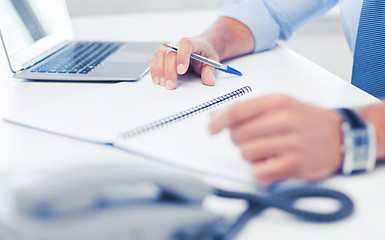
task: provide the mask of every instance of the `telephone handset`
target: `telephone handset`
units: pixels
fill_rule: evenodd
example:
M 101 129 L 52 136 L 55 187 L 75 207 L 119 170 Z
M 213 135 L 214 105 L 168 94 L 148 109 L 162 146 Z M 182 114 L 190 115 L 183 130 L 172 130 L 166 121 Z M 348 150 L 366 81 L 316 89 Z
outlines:
M 212 192 L 212 187 L 190 176 L 169 168 L 149 165 L 131 164 L 109 164 L 92 165 L 58 170 L 41 174 L 33 173 L 27 176 L 25 172 L 13 177 L 13 185 L 11 189 L 12 203 L 17 222 L 13 229 L 13 234 L 22 234 L 30 239 L 64 240 L 91 239 L 95 240 L 114 239 L 176 239 L 187 232 L 192 237 L 184 239 L 194 239 L 204 227 L 217 225 L 222 221 L 222 217 L 205 210 L 202 206 L 203 199 Z
M 161 203 L 165 204 L 168 203 L 201 204 L 202 200 L 212 191 L 212 188 L 200 181 L 190 176 L 184 175 L 178 172 L 164 169 L 153 169 L 145 168 L 139 165 L 113 164 L 106 165 L 96 165 L 64 170 L 46 174 L 42 177 L 18 186 L 14 191 L 15 201 L 20 209 L 24 212 L 40 218 L 54 218 L 61 217 L 75 211 L 81 211 L 88 208 L 93 212 L 113 204 L 122 204 L 123 200 L 126 204 L 141 204 L 145 202 L 149 204 Z
M 165 167 L 158 167 L 151 168 L 135 164 L 106 164 L 80 167 L 48 173 L 40 174 L 35 177 L 21 176 L 29 181 L 15 181 L 11 190 L 12 202 L 18 225 L 15 229 L 14 234 L 21 233 L 35 239 L 50 240 L 73 239 L 92 239 L 96 240 L 113 239 L 221 239 L 231 239 L 250 219 L 269 207 L 274 207 L 292 214 L 304 220 L 318 222 L 329 222 L 341 220 L 351 215 L 353 208 L 353 203 L 346 195 L 333 190 L 317 188 L 304 188 L 290 189 L 264 196 L 247 193 L 230 192 L 213 188 L 193 177 Z M 202 200 L 209 195 L 215 195 L 221 197 L 245 200 L 248 204 L 247 210 L 231 223 L 226 223 L 222 217 L 208 211 L 202 207 Z M 310 198 L 319 197 L 330 198 L 340 202 L 340 209 L 329 213 L 321 213 L 308 211 L 294 207 L 294 202 L 301 198 Z

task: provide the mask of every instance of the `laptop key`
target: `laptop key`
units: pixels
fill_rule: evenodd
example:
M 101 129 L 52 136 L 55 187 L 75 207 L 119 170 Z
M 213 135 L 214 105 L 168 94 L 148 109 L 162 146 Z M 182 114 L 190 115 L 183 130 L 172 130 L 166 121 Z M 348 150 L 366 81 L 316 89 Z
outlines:
M 97 67 L 101 62 L 121 47 L 123 45 L 120 43 L 96 43 L 82 42 L 71 47 L 40 66 L 33 69 L 31 71 L 36 71 L 42 73 L 49 72 L 54 73 L 87 74 Z

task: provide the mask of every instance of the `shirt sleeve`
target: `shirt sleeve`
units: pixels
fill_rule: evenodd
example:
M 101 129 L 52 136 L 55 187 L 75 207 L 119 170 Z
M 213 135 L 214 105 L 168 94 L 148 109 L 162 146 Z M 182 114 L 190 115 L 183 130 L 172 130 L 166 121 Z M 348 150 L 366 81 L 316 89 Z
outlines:
M 276 40 L 286 40 L 290 38 L 294 31 L 308 22 L 320 16 L 337 4 L 339 0 L 227 0 L 223 6 L 222 5 L 220 16 L 233 18 L 243 23 L 249 28 L 255 39 L 255 53 L 273 48 L 276 44 Z

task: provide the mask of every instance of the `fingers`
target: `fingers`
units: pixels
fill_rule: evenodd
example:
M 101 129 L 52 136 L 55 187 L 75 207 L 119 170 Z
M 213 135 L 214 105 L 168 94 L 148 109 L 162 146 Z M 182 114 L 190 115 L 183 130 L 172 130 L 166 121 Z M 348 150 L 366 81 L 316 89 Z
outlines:
M 160 82 L 165 82 L 164 74 L 165 58 L 166 54 L 168 50 L 166 48 L 162 47 L 156 51 L 154 56 L 151 60 L 150 65 L 150 69 L 152 77 L 154 84 L 159 85 L 162 83 Z
M 176 70 L 177 58 L 177 54 L 174 52 L 170 50 L 168 51 L 167 52 L 165 58 L 164 75 L 165 81 L 163 82 L 161 82 L 161 86 L 163 86 L 167 88 L 165 89 L 171 90 L 176 88 L 177 84 L 177 74 Z
M 153 82 L 155 85 L 159 85 L 159 79 L 157 75 L 156 74 L 156 70 L 155 66 L 156 62 L 155 56 L 153 56 L 150 60 L 150 71 L 153 81 Z
M 295 135 L 278 135 L 260 139 L 255 139 L 239 145 L 243 158 L 253 164 L 254 176 L 257 182 L 264 184 L 269 184 L 279 180 L 298 177 L 301 172 L 301 164 L 303 159 L 301 159 L 293 148 L 296 144 L 297 140 Z
M 213 67 L 206 65 L 205 64 L 202 68 L 201 75 L 202 82 L 206 85 L 210 86 L 214 86 L 215 84 L 215 75 L 216 69 Z
M 272 112 L 284 107 L 288 109 L 290 105 L 294 105 L 297 101 L 289 97 L 279 94 L 273 94 L 264 96 L 251 100 L 234 104 L 220 113 L 215 116 L 212 120 L 209 126 L 209 130 L 211 134 L 217 134 L 225 128 L 234 126 L 250 119 L 258 117 L 263 114 L 267 112 Z
M 178 47 L 179 49 L 177 53 L 172 51 L 165 47 L 161 47 L 155 52 L 155 56 L 151 59 L 150 64 L 150 69 L 152 77 L 154 84 L 162 86 L 169 90 L 175 89 L 177 85 L 177 74 L 185 74 L 189 67 L 190 60 L 190 56 L 193 50 L 193 42 L 188 38 L 183 38 L 180 42 Z
M 210 58 L 215 59 L 215 57 L 210 55 L 211 51 L 205 48 L 203 43 L 196 38 L 182 38 L 179 43 L 179 49 L 177 55 L 177 70 L 178 74 L 185 74 L 189 67 L 191 54 L 199 50 L 207 54 L 206 57 Z M 215 86 L 215 75 L 216 69 L 213 67 L 199 62 L 193 61 L 195 63 L 194 68 L 195 72 L 201 75 L 202 82 L 206 85 L 211 86 Z
M 177 73 L 182 75 L 186 73 L 189 67 L 191 53 L 193 52 L 193 46 L 194 48 L 193 41 L 193 40 L 189 38 L 182 38 L 179 43 L 178 47 L 177 60 Z
M 212 121 L 210 127 L 211 133 L 217 133 L 225 128 L 229 128 L 233 142 L 240 148 L 243 158 L 253 164 L 255 179 L 259 182 L 265 184 L 288 178 L 299 178 L 312 181 L 322 179 L 331 175 L 342 165 L 343 158 L 340 149 L 342 138 L 340 130 L 341 120 L 336 112 L 319 108 L 282 95 L 269 95 L 246 102 L 235 104 L 222 111 L 211 113 Z
M 202 81 L 205 85 L 213 86 L 215 83 L 215 68 L 207 65 L 195 60 L 191 61 L 190 57 L 192 53 L 196 53 L 205 57 L 218 61 L 219 59 L 218 53 L 213 44 L 201 37 L 193 37 L 189 38 L 183 38 L 179 41 L 177 53 L 170 51 L 165 47 L 159 48 L 156 52 L 150 63 L 150 68 L 151 74 L 154 84 L 160 85 L 166 87 L 166 89 L 176 89 L 178 74 L 185 74 L 189 68 L 193 68 L 198 75 L 201 75 Z
M 286 155 L 278 156 L 266 161 L 260 162 L 253 165 L 254 171 L 254 177 L 256 181 L 262 184 L 270 184 L 277 181 L 290 178 L 295 177 L 297 169 L 299 168 L 299 165 L 295 158 L 289 154 Z
M 245 121 L 240 124 L 235 125 L 231 127 L 231 137 L 234 144 L 239 145 L 252 139 L 274 135 L 281 134 L 285 134 L 298 125 L 297 116 L 287 111 L 279 111 L 257 117 L 251 118 Z
M 293 142 L 291 136 L 272 136 L 274 137 L 269 137 L 261 139 L 254 139 L 237 146 L 240 148 L 243 158 L 248 161 L 254 163 L 268 158 L 279 154 L 284 151 L 290 147 L 290 142 Z

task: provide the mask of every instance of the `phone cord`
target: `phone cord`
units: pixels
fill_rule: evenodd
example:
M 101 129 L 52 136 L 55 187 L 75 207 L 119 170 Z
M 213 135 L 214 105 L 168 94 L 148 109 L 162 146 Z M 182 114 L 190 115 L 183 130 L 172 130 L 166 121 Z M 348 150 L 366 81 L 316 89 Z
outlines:
M 266 209 L 272 207 L 282 210 L 295 216 L 296 217 L 305 221 L 325 223 L 328 222 L 334 222 L 342 220 L 348 217 L 353 213 L 354 205 L 351 199 L 345 194 L 335 190 L 320 188 L 313 188 L 306 187 L 287 190 L 273 194 L 269 196 L 260 196 L 253 194 L 234 192 L 218 189 L 214 189 L 213 194 L 220 197 L 235 199 L 242 199 L 247 201 L 249 207 L 235 220 L 236 221 L 224 230 L 212 229 L 204 235 L 212 237 L 206 239 L 233 239 L 238 232 L 243 228 L 250 219 L 261 213 Z M 326 198 L 335 200 L 340 203 L 340 208 L 334 211 L 325 213 L 304 210 L 294 207 L 296 201 L 304 198 Z

